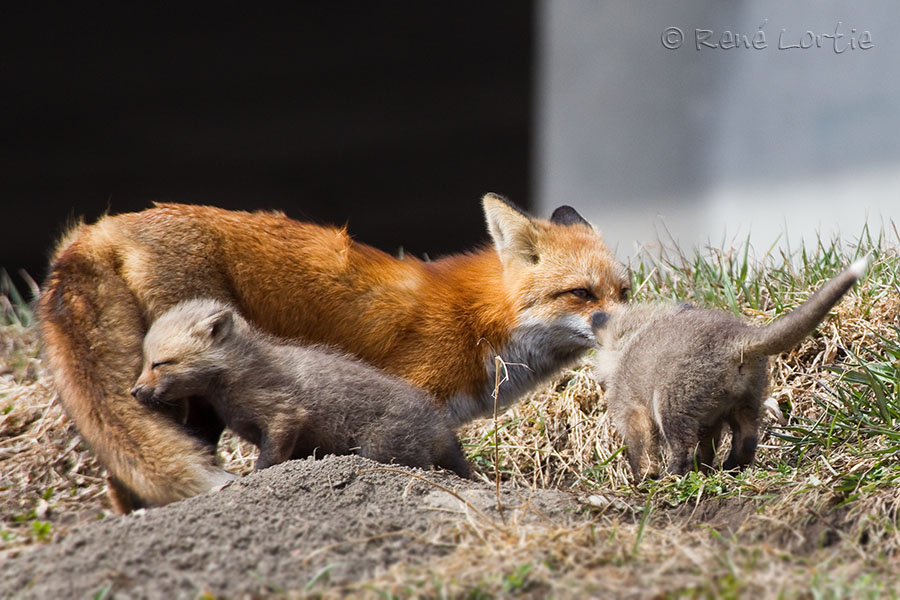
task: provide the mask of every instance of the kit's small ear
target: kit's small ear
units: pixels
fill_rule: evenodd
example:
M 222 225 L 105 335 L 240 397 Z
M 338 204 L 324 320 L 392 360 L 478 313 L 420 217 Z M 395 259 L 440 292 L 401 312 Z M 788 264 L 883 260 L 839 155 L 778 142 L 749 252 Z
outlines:
M 198 331 L 215 341 L 219 341 L 225 338 L 231 331 L 233 327 L 233 313 L 231 309 L 224 309 L 198 322 L 197 327 Z

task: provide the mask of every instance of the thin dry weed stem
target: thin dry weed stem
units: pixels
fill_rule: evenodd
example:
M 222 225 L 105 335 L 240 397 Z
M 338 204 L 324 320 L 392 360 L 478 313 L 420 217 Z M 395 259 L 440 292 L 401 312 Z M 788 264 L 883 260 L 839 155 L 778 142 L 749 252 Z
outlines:
M 497 508 L 500 517 L 505 525 L 506 521 L 501 500 L 500 485 L 500 473 L 499 466 L 500 462 L 499 453 L 498 427 L 497 418 L 498 414 L 499 394 L 500 385 L 509 380 L 507 365 L 499 355 L 495 355 L 495 380 L 494 389 L 492 394 L 493 398 L 494 453 L 495 488 Z M 502 369 L 503 376 L 500 375 Z

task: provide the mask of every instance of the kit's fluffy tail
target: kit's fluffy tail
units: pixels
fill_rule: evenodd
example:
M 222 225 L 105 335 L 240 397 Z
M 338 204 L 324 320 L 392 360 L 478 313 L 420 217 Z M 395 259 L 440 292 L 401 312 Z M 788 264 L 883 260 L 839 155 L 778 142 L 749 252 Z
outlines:
M 816 292 L 805 302 L 794 310 L 765 327 L 753 328 L 751 333 L 741 341 L 741 350 L 744 355 L 772 355 L 792 349 L 823 320 L 830 310 L 842 297 L 864 274 L 870 260 L 866 257 L 855 262 L 841 273 L 832 279 Z

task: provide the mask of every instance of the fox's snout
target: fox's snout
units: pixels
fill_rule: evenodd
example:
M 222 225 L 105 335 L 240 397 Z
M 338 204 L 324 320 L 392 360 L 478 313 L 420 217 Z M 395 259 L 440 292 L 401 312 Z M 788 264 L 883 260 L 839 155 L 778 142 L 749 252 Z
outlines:
M 603 311 L 596 311 L 592 313 L 590 320 L 591 326 L 594 331 L 602 330 L 607 324 L 610 318 L 610 313 Z
M 156 389 L 152 386 L 140 383 L 137 383 L 130 391 L 131 395 L 140 402 L 145 404 L 150 402 Z

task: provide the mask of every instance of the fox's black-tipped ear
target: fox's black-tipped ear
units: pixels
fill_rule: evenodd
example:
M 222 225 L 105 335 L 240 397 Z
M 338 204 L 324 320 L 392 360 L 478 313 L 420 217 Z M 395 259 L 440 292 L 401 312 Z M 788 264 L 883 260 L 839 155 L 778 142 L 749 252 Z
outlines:
M 536 264 L 539 260 L 537 245 L 538 231 L 530 217 L 501 197 L 490 193 L 484 196 L 482 202 L 488 228 L 496 249 L 505 267 L 515 262 L 523 262 L 527 264 Z
M 226 337 L 231 331 L 233 327 L 233 313 L 231 309 L 224 309 L 204 319 L 198 324 L 198 328 L 212 339 L 218 341 Z
M 590 223 L 583 218 L 575 209 L 567 205 L 563 205 L 555 209 L 550 218 L 550 221 L 555 224 L 566 226 L 576 224 L 582 224 L 590 227 Z
M 594 331 L 596 331 L 604 329 L 608 323 L 610 317 L 609 313 L 602 311 L 595 311 L 591 317 L 591 326 Z

